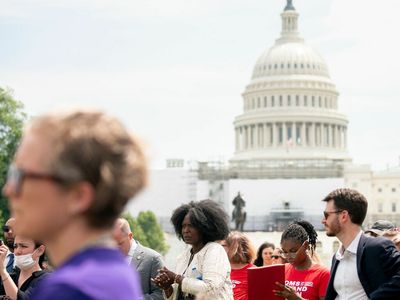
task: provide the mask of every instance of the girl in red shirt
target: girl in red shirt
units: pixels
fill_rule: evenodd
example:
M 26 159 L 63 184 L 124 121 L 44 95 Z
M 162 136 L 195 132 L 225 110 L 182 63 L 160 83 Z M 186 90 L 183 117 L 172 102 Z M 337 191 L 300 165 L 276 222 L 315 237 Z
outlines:
M 230 277 L 232 282 L 232 286 L 234 295 L 234 300 L 248 300 L 248 290 L 247 269 L 255 266 L 251 263 L 255 257 L 255 249 L 251 242 L 246 235 L 240 232 L 235 231 L 231 232 L 225 240 L 220 243 L 225 249 L 227 253 L 231 266 L 231 272 Z
M 282 289 L 280 290 L 275 290 L 275 295 L 291 300 L 297 300 L 301 299 L 312 300 L 323 300 L 329 280 L 330 273 L 327 268 L 319 264 L 314 263 L 312 259 L 316 246 L 317 234 L 312 224 L 306 221 L 296 221 L 289 225 L 282 235 L 281 240 L 282 256 L 288 260 L 288 264 L 285 265 L 285 285 L 277 283 Z

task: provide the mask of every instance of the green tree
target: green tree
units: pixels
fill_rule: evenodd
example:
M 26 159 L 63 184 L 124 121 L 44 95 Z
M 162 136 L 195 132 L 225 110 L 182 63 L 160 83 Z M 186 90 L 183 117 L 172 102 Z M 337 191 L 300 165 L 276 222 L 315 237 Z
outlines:
M 0 187 L 3 187 L 5 183 L 8 169 L 16 150 L 22 134 L 23 125 L 26 119 L 26 115 L 23 111 L 23 104 L 19 101 L 14 99 L 10 90 L 7 90 L 0 87 Z M 4 220 L 8 219 L 10 214 L 7 200 L 0 192 L 0 224 L 4 224 Z
M 125 213 L 121 216 L 127 220 L 130 226 L 131 230 L 133 234 L 134 239 L 138 241 L 144 246 L 149 247 L 147 239 L 145 234 L 135 218 L 129 213 Z
M 157 220 L 155 214 L 151 211 L 143 211 L 145 212 L 140 212 L 137 218 L 138 223 L 142 229 L 146 236 L 147 242 L 149 247 L 157 251 L 162 254 L 165 254 L 168 250 L 169 247 L 166 243 L 164 235 L 160 225 Z

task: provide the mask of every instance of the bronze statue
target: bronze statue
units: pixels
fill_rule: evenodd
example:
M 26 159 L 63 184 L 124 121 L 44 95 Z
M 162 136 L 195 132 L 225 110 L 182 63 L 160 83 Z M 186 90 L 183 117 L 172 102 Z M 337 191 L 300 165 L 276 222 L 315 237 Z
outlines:
M 243 227 L 246 220 L 246 213 L 244 209 L 245 203 L 244 199 L 241 196 L 239 191 L 238 194 L 233 200 L 232 203 L 234 205 L 234 209 L 232 213 L 232 219 L 235 223 L 235 230 L 243 231 Z

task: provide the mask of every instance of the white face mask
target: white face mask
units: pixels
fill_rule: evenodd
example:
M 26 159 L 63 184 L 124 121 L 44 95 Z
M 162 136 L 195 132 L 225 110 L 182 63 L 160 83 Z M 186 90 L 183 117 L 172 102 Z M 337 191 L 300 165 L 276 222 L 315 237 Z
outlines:
M 32 267 L 36 264 L 36 262 L 32 257 L 32 253 L 24 255 L 15 255 L 15 265 L 22 270 L 26 270 Z

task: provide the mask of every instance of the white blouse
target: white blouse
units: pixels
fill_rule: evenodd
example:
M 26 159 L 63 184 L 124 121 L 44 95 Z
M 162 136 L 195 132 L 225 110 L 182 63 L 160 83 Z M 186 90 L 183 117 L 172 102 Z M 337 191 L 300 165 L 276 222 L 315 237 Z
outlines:
M 208 296 L 212 296 L 212 299 L 219 300 L 233 300 L 232 285 L 230 279 L 230 275 L 231 267 L 226 253 L 223 247 L 219 244 L 215 242 L 209 242 L 197 253 L 194 256 L 192 261 L 188 267 L 191 254 L 191 247 L 188 247 L 177 259 L 177 263 L 175 273 L 184 276 L 181 287 L 183 294 L 189 294 L 196 295 L 200 294 Z M 178 295 L 178 284 L 173 284 L 173 294 L 168 299 L 164 293 L 164 298 L 170 300 L 176 300 Z

